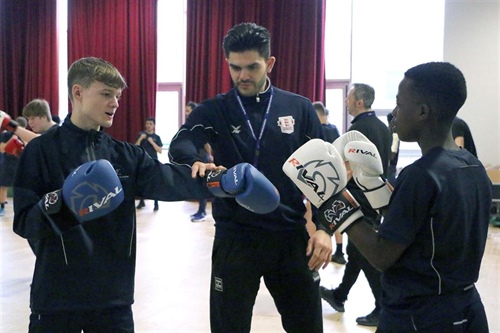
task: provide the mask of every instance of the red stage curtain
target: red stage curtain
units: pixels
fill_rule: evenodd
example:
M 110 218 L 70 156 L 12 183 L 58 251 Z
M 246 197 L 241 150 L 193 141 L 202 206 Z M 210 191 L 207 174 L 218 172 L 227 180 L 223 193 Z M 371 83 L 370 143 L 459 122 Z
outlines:
M 126 80 L 128 88 L 124 90 L 118 111 L 113 126 L 106 131 L 117 139 L 133 142 L 138 132 L 143 130 L 145 119 L 151 116 L 155 117 L 156 97 L 157 51 L 157 0 L 122 0 L 114 1 L 92 0 L 68 0 L 68 50 L 69 64 L 80 58 L 91 56 L 102 58 L 110 62 L 119 70 Z
M 23 107 L 34 98 L 44 98 L 50 103 L 52 114 L 58 114 L 58 74 L 56 0 L 0 0 L 0 108 L 8 113 L 14 118 L 22 114 Z
M 186 100 L 201 101 L 231 89 L 232 85 L 222 48 L 222 39 L 231 27 L 240 22 L 254 22 L 267 28 L 271 34 L 271 54 L 278 59 L 270 76 L 273 85 L 303 95 L 312 100 L 324 100 L 325 79 L 324 60 L 324 36 L 325 0 L 257 0 L 253 1 L 221 0 L 202 1 L 196 0 L 188 0 L 187 19 Z

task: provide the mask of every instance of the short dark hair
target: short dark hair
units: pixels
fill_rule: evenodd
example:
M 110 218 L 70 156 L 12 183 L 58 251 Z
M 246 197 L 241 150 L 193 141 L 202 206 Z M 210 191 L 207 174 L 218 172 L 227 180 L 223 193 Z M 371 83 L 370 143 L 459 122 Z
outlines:
M 146 122 L 149 121 L 153 122 L 154 125 L 155 123 L 155 118 L 153 117 L 148 117 L 147 119 L 146 117 Z
M 317 101 L 312 103 L 315 110 L 322 115 L 328 116 L 328 111 L 325 107 L 323 103 L 321 101 Z
M 467 93 L 466 81 L 462 72 L 456 67 L 450 63 L 446 62 L 430 62 L 421 64 L 407 70 L 404 75 L 407 79 L 411 80 L 413 90 L 422 101 L 430 106 L 428 107 L 434 107 L 440 112 L 436 114 L 437 119 L 450 121 L 455 117 L 458 111 L 466 101 Z
M 352 85 L 354 89 L 354 94 L 355 100 L 362 100 L 364 103 L 365 108 L 369 109 L 371 108 L 375 98 L 375 92 L 374 88 L 366 84 L 360 83 L 355 83 Z
M 229 58 L 230 52 L 242 52 L 251 50 L 255 50 L 266 60 L 270 57 L 271 51 L 271 37 L 269 31 L 265 28 L 254 23 L 240 23 L 231 28 L 223 40 L 223 48 L 226 58 Z

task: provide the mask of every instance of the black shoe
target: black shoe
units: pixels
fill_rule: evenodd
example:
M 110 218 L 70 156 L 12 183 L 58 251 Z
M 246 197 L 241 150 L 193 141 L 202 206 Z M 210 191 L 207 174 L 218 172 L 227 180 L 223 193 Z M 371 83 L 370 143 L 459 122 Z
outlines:
M 159 209 L 159 207 L 157 203 L 154 207 L 154 211 L 158 211 Z
M 344 303 L 344 302 L 335 298 L 334 294 L 334 290 L 331 290 L 326 288 L 322 286 L 320 286 L 320 292 L 321 298 L 327 302 L 334 309 L 338 312 L 345 312 Z
M 346 264 L 346 259 L 345 261 L 344 254 L 342 253 L 334 253 L 332 256 L 331 261 L 342 265 Z
M 139 209 L 143 208 L 144 206 L 145 208 L 145 202 L 142 200 L 140 200 L 140 201 L 136 208 Z
M 374 311 L 373 312 L 366 316 L 357 318 L 356 321 L 359 325 L 377 327 L 379 322 L 379 314 Z

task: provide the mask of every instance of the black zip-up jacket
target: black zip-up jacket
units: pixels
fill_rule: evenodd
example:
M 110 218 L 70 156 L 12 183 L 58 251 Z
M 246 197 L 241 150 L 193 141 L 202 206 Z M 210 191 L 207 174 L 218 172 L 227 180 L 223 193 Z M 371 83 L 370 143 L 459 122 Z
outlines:
M 172 162 L 190 165 L 199 160 L 198 149 L 208 142 L 213 149 L 214 163 L 229 168 L 239 163 L 246 162 L 252 164 L 257 160 L 257 169 L 271 181 L 280 193 L 280 206 L 271 213 L 261 215 L 253 213 L 238 205 L 233 198 L 215 198 L 212 207 L 212 214 L 216 222 L 216 237 L 222 237 L 225 232 L 234 231 L 241 237 L 251 237 L 251 230 L 283 231 L 304 228 L 305 222 L 304 216 L 305 210 L 303 195 L 291 180 L 282 172 L 282 166 L 291 154 L 311 138 L 323 138 L 321 124 L 311 103 L 307 98 L 271 86 L 267 92 L 251 97 L 239 96 L 243 107 L 248 116 L 248 122 L 238 101 L 235 89 L 205 101 L 195 108 L 173 139 L 170 145 L 169 155 Z M 273 93 L 270 109 L 260 142 L 260 152 L 256 160 L 256 143 L 249 125 L 249 121 L 256 138 L 259 138 L 266 111 L 272 94 Z
M 169 201 L 204 198 L 210 195 L 200 179 L 192 180 L 190 167 L 162 163 L 151 158 L 142 147 L 113 139 L 104 132 L 82 130 L 71 123 L 70 114 L 62 126 L 49 131 L 29 142 L 20 158 L 14 184 L 14 231 L 20 236 L 29 240 L 36 255 L 35 269 L 31 289 L 31 308 L 33 312 L 43 314 L 65 311 L 99 309 L 132 304 L 134 295 L 134 283 L 136 252 L 136 228 L 135 197 L 139 197 Z M 105 216 L 80 224 L 67 208 L 51 216 L 57 228 L 53 229 L 37 204 L 44 194 L 62 188 L 65 179 L 71 171 L 83 163 L 98 159 L 106 159 L 112 164 L 122 184 L 125 198 L 119 207 Z M 56 229 L 62 230 L 60 234 L 56 233 Z

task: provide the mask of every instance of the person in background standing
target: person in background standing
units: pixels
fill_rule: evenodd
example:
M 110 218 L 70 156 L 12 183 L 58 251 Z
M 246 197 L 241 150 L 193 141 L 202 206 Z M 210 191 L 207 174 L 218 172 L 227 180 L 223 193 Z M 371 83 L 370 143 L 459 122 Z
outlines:
M 321 124 L 325 138 L 325 141 L 331 143 L 337 139 L 340 135 L 337 127 L 333 124 L 329 123 L 328 116 L 329 116 L 329 112 L 321 101 L 315 101 L 313 105 Z
M 190 218 L 192 222 L 199 222 L 207 220 L 206 213 L 207 199 L 199 199 L 199 205 L 198 209 L 196 213 L 191 215 Z M 200 158 L 207 163 L 213 162 L 212 149 L 209 143 L 205 143 L 204 147 L 199 150 L 199 154 Z M 198 104 L 190 100 L 186 105 L 185 112 L 186 118 L 188 118 L 191 112 L 195 109 Z
M 385 178 L 388 169 L 392 136 L 388 126 L 378 118 L 372 108 L 375 97 L 375 91 L 370 85 L 359 83 L 353 83 L 345 101 L 349 113 L 353 118 L 349 131 L 358 131 L 365 135 L 377 148 L 381 158 Z M 341 284 L 333 291 L 321 286 L 321 295 L 334 309 L 340 312 L 345 311 L 344 304 L 350 291 L 362 270 L 365 275 L 375 299 L 375 309 L 369 314 L 356 319 L 357 324 L 365 326 L 377 326 L 381 308 L 380 301 L 381 291 L 380 272 L 375 269 L 359 251 L 349 238 L 346 250 L 348 259 Z M 351 179 L 346 186 L 359 203 L 365 216 L 364 223 L 369 223 L 372 228 L 377 229 L 380 222 L 381 215 L 372 208 L 361 188 Z
M 160 136 L 155 133 L 155 118 L 150 117 L 145 120 L 145 130 L 140 132 L 137 136 L 135 144 L 141 146 L 153 159 L 158 160 L 158 154 L 162 154 L 162 147 L 163 145 Z M 144 199 L 140 198 L 136 209 L 142 209 L 145 205 Z M 158 200 L 154 200 L 154 211 L 158 211 L 159 207 Z

